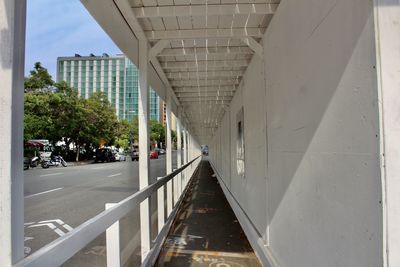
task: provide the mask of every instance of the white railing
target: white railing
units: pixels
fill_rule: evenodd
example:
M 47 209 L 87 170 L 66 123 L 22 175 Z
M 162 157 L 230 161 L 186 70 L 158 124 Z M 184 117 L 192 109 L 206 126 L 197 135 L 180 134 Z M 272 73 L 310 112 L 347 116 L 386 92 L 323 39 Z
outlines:
M 162 187 L 179 173 L 183 172 L 187 167 L 191 166 L 190 170 L 186 171 L 184 187 L 185 185 L 185 190 L 180 192 L 180 198 L 163 226 L 159 231 L 158 235 L 151 250 L 143 261 L 142 266 L 151 266 L 154 262 L 158 255 L 162 244 L 167 234 L 175 216 L 180 203 L 182 201 L 189 180 L 199 162 L 200 156 L 199 156 L 166 176 L 159 179 L 154 183 L 126 198 L 118 203 L 107 206 L 106 210 L 89 220 L 79 226 L 72 231 L 50 243 L 24 259 L 15 264 L 14 267 L 20 267 L 24 266 L 35 267 L 47 267 L 59 266 L 85 247 L 88 244 L 100 235 L 108 230 L 107 247 L 107 257 L 114 257 L 107 261 L 114 266 L 120 266 L 121 258 L 119 246 L 119 220 L 140 204 L 144 200 L 148 198 L 159 189 L 163 191 Z M 158 201 L 158 205 L 157 209 L 164 209 L 164 201 Z M 178 191 L 178 188 L 173 189 Z

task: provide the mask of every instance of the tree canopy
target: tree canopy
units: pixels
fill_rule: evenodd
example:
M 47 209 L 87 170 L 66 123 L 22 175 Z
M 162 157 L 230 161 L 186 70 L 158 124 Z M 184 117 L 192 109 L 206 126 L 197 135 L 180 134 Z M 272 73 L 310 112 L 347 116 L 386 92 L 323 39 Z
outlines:
M 70 144 L 74 144 L 76 151 L 76 160 L 79 160 L 79 156 L 81 148 L 91 149 L 104 145 L 114 145 L 127 149 L 133 144 L 138 142 L 138 120 L 136 116 L 130 123 L 126 120 L 118 121 L 115 111 L 108 100 L 106 95 L 100 92 L 94 93 L 87 99 L 79 97 L 78 93 L 65 82 L 54 83 L 47 71 L 40 63 L 36 63 L 30 75 L 25 82 L 26 89 L 24 105 L 24 139 L 47 139 L 54 145 L 59 141 L 64 141 L 67 149 Z M 157 121 L 152 120 L 149 122 L 150 136 L 150 141 L 155 144 L 165 143 L 165 127 Z M 51 86 L 55 90 L 41 90 L 44 88 L 48 88 Z
M 42 91 L 46 91 L 55 84 L 51 76 L 48 72 L 46 68 L 42 67 L 41 63 L 37 61 L 34 65 L 34 69 L 30 71 L 30 75 L 26 78 L 25 79 L 24 86 L 26 91 L 36 91 L 40 90 Z

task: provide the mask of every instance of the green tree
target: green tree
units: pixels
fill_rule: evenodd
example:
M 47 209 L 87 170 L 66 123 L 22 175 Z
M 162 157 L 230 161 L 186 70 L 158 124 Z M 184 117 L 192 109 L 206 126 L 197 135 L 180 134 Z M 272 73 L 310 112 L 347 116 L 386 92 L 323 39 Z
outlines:
M 113 109 L 105 96 L 101 94 L 95 94 L 88 100 L 79 97 L 75 91 L 67 89 L 58 93 L 46 93 L 30 92 L 25 94 L 25 99 L 24 136 L 25 140 L 34 139 L 47 139 L 54 144 L 58 141 L 65 141 L 67 149 L 71 143 L 74 143 L 76 148 L 76 160 L 79 160 L 80 151 L 82 147 L 98 146 L 103 142 L 110 145 L 114 142 L 118 132 L 119 124 Z
M 139 138 L 139 130 L 138 121 L 138 117 L 134 117 L 132 121 L 129 125 L 129 132 L 130 140 L 131 144 L 137 143 Z
M 121 120 L 119 123 L 117 128 L 116 139 L 115 143 L 118 148 L 128 149 L 129 147 L 129 122 L 126 120 Z
M 47 91 L 50 87 L 54 85 L 54 81 L 53 81 L 51 76 L 48 72 L 46 68 L 42 67 L 41 63 L 37 61 L 34 65 L 34 69 L 30 71 L 30 75 L 26 78 L 24 83 L 25 89 L 27 92 L 36 91 Z
M 165 129 L 163 125 L 157 121 L 155 120 L 150 120 L 149 124 L 150 130 L 150 140 L 153 144 L 157 143 L 155 144 L 165 143 Z
M 53 143 L 57 142 L 59 138 L 58 130 L 56 124 L 57 120 L 54 115 L 54 109 L 56 108 L 53 103 L 57 102 L 57 96 L 53 94 L 40 94 L 32 92 L 25 94 L 24 109 L 25 116 L 24 117 L 24 136 L 25 140 L 34 139 L 38 138 L 41 139 L 47 139 Z

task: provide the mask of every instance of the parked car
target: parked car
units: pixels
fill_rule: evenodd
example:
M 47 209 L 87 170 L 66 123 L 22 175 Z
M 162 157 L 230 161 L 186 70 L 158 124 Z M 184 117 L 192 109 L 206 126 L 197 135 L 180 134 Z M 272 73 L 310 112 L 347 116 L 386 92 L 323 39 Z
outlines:
M 158 152 L 154 150 L 152 151 L 150 151 L 150 159 L 158 159 Z
M 132 161 L 139 160 L 139 150 L 137 149 L 133 149 L 131 153 L 131 157 Z
M 115 154 L 115 160 L 118 161 L 126 161 L 126 155 L 124 153 L 120 152 L 119 152 Z
M 159 149 L 158 152 L 159 155 L 163 155 L 167 153 L 166 152 L 164 149 Z
M 110 162 L 115 161 L 115 157 L 112 152 L 110 148 L 98 148 L 97 150 L 96 148 L 95 154 L 93 157 L 95 163 L 100 162 Z

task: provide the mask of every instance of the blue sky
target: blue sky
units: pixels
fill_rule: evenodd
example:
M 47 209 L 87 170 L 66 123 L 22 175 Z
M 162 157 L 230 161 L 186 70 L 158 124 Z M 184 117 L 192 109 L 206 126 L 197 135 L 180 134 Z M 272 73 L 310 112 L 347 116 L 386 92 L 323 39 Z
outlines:
M 72 56 L 76 53 L 83 55 L 88 55 L 91 53 L 98 55 L 105 52 L 111 55 L 117 54 L 121 52 L 82 5 L 79 0 L 28 0 L 27 14 L 26 45 L 25 72 L 28 75 L 35 62 L 41 62 L 43 66 L 48 69 L 54 80 L 56 79 L 56 61 L 58 56 Z

